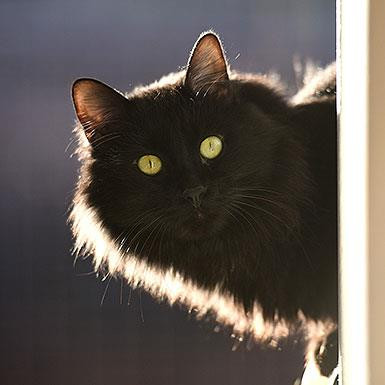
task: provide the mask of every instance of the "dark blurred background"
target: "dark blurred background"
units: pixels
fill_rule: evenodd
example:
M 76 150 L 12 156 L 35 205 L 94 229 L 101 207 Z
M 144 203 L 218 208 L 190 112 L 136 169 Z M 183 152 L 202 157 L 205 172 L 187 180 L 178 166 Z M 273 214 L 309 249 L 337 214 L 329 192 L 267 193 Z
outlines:
M 90 260 L 78 261 L 74 267 L 71 253 L 71 239 L 66 219 L 78 168 L 70 141 L 74 117 L 70 96 L 71 83 L 79 76 L 95 77 L 121 90 L 128 90 L 134 85 L 151 81 L 184 65 L 194 41 L 202 31 L 212 28 L 221 35 L 232 67 L 246 71 L 278 71 L 292 88 L 295 84 L 293 57 L 310 58 L 323 66 L 335 57 L 335 2 L 331 0 L 302 0 L 148 1 L 0 0 L 1 187 L 0 246 L 1 253 L 0 306 L 0 384 L 5 385 L 194 385 L 252 385 L 290 385 L 303 366 L 300 346 L 285 344 L 277 350 L 242 344 L 233 352 L 234 341 L 229 330 L 214 331 L 215 324 L 197 321 L 183 309 L 160 304 L 138 290 L 132 291 L 118 281 L 104 281 L 92 274 Z

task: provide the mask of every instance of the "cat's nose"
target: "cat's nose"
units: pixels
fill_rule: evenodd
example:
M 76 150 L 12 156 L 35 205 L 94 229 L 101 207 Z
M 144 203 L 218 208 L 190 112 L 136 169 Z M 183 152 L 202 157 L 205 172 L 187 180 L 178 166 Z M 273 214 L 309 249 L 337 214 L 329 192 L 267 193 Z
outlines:
M 201 198 L 203 194 L 207 191 L 207 187 L 200 185 L 195 187 L 186 189 L 183 193 L 183 197 L 188 200 L 193 204 L 194 208 L 199 208 L 201 204 Z

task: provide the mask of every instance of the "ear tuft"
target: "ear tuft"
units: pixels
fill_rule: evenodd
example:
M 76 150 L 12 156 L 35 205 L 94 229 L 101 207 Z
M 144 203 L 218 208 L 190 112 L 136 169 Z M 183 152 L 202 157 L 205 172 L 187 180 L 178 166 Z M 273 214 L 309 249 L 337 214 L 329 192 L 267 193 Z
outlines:
M 212 32 L 207 32 L 199 37 L 193 49 L 188 63 L 185 81 L 185 85 L 191 89 L 196 95 L 209 92 L 216 92 L 221 85 L 229 79 L 227 69 L 227 65 L 223 49 L 220 41 L 217 35 Z
M 72 97 L 76 113 L 79 120 L 84 129 L 86 135 L 91 144 L 95 137 L 103 135 L 102 127 L 113 120 L 119 118 L 122 106 L 128 101 L 123 95 L 101 82 L 93 79 L 83 78 L 75 81 L 72 87 Z

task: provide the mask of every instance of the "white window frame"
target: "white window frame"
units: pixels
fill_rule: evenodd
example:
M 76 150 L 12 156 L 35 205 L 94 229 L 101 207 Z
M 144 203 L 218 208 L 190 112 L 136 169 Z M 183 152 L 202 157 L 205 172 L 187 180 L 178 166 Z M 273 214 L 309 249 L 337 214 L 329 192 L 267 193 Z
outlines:
M 342 376 L 342 385 L 385 385 L 385 186 L 385 0 L 340 0 L 337 7 L 338 83 L 339 124 L 340 212 L 340 341 Z

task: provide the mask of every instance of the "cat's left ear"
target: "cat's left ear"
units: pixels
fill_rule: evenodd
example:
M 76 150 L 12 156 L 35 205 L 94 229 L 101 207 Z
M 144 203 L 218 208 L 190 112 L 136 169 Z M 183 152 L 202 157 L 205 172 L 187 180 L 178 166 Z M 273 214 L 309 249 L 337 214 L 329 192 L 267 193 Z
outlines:
M 95 140 L 108 133 L 110 123 L 120 119 L 123 111 L 128 101 L 124 96 L 112 88 L 97 80 L 85 78 L 76 80 L 72 87 L 72 97 L 76 113 L 79 120 L 84 129 L 88 141 L 92 144 Z
M 224 84 L 229 80 L 227 64 L 223 49 L 220 41 L 217 35 L 212 32 L 208 32 L 199 37 L 193 49 L 188 62 L 185 80 L 185 84 L 195 95 L 220 92 L 224 90 Z

